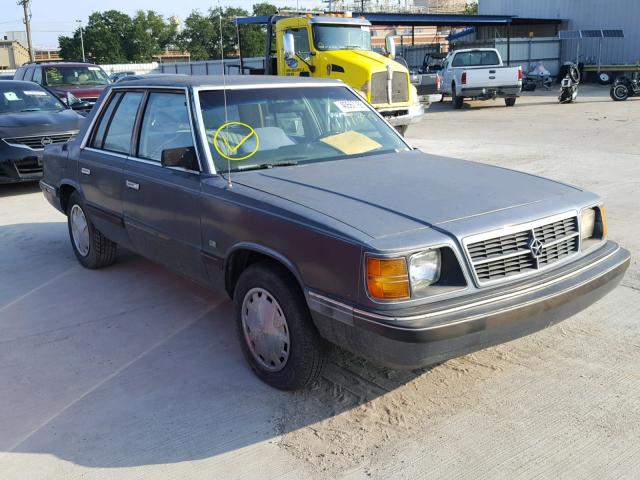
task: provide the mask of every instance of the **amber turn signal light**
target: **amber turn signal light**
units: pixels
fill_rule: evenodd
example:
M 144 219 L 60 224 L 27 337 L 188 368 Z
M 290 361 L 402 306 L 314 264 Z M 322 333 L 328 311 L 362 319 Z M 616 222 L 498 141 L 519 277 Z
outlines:
M 410 288 L 407 265 L 405 258 L 394 258 L 390 259 L 376 258 L 369 257 L 367 260 L 367 288 L 372 298 L 380 300 L 402 300 L 410 298 Z

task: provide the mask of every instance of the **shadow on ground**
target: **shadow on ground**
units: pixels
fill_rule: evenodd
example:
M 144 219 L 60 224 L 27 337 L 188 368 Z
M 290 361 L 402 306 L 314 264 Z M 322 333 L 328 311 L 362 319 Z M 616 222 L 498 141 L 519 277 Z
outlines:
M 0 198 L 20 195 L 32 193 L 39 192 L 40 190 L 38 182 L 26 182 L 22 183 L 12 183 L 4 184 L 0 183 Z
M 51 454 L 79 465 L 94 467 L 118 467 L 181 462 L 219 455 L 295 430 L 354 408 L 400 386 L 422 372 L 392 372 L 340 351 L 333 351 L 325 375 L 311 390 L 299 393 L 284 393 L 267 387 L 254 376 L 243 359 L 235 335 L 230 301 L 133 254 L 121 253 L 117 265 L 95 272 L 79 267 L 70 252 L 64 223 L 3 225 L 0 230 L 4 246 L 0 262 L 8 261 L 7 268 L 18 272 L 22 254 L 34 268 L 0 305 L 0 382 L 7 387 L 0 395 L 0 451 Z

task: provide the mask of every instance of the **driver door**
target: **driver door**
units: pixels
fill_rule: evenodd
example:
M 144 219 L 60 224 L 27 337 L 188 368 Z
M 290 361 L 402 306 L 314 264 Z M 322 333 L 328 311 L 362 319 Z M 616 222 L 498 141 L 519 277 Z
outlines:
M 168 167 L 161 164 L 162 152 L 169 149 L 194 147 L 193 135 L 187 98 L 184 90 L 162 91 L 150 91 L 146 98 L 136 145 L 132 156 L 127 159 L 123 178 L 124 220 L 132 242 L 139 253 L 190 277 L 206 281 L 207 277 L 201 255 L 200 194 L 200 171 L 176 167 Z
M 284 72 L 284 76 L 296 76 L 307 77 L 311 76 L 310 62 L 312 57 L 310 51 L 310 45 L 308 33 L 308 29 L 304 27 L 300 28 L 288 29 L 283 32 L 285 34 L 289 33 L 293 34 L 294 40 L 294 47 L 296 55 L 293 59 L 286 60 L 282 54 L 280 59 L 279 72 Z

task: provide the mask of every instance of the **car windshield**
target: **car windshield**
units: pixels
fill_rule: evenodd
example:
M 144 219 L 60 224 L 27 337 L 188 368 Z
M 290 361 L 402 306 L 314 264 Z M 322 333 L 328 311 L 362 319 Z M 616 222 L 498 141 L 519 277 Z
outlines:
M 110 83 L 107 75 L 99 66 L 48 66 L 44 68 L 45 75 L 44 84 L 48 86 L 82 86 L 105 85 Z
M 226 90 L 226 113 L 224 92 L 220 90 L 200 91 L 200 105 L 209 148 L 218 171 L 240 171 L 261 168 L 272 168 L 284 165 L 332 160 L 410 150 L 401 137 L 362 100 L 346 87 L 299 87 Z
M 499 65 L 500 61 L 496 51 L 469 51 L 456 54 L 452 64 L 453 67 L 476 66 L 488 66 Z
M 321 25 L 317 24 L 313 26 L 313 35 L 316 48 L 321 51 L 332 50 L 346 50 L 350 49 L 367 50 L 371 50 L 371 42 L 370 27 L 365 25 Z
M 65 106 L 54 96 L 42 88 L 35 84 L 27 85 L 19 85 L 7 82 L 7 84 L 0 84 L 0 114 L 7 113 L 14 113 L 34 111 L 56 111 L 65 109 Z

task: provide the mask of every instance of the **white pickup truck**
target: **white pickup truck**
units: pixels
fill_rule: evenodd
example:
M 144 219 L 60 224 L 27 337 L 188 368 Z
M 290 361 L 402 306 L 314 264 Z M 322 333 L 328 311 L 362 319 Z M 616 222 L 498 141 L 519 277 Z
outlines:
M 447 55 L 442 72 L 442 92 L 452 97 L 452 104 L 457 110 L 462 107 L 464 98 L 468 98 L 484 100 L 493 99 L 500 97 L 505 99 L 506 106 L 513 106 L 521 91 L 523 74 L 521 67 L 512 67 L 504 66 L 500 54 L 496 49 L 488 48 L 481 48 L 477 49 L 465 49 L 452 51 Z

